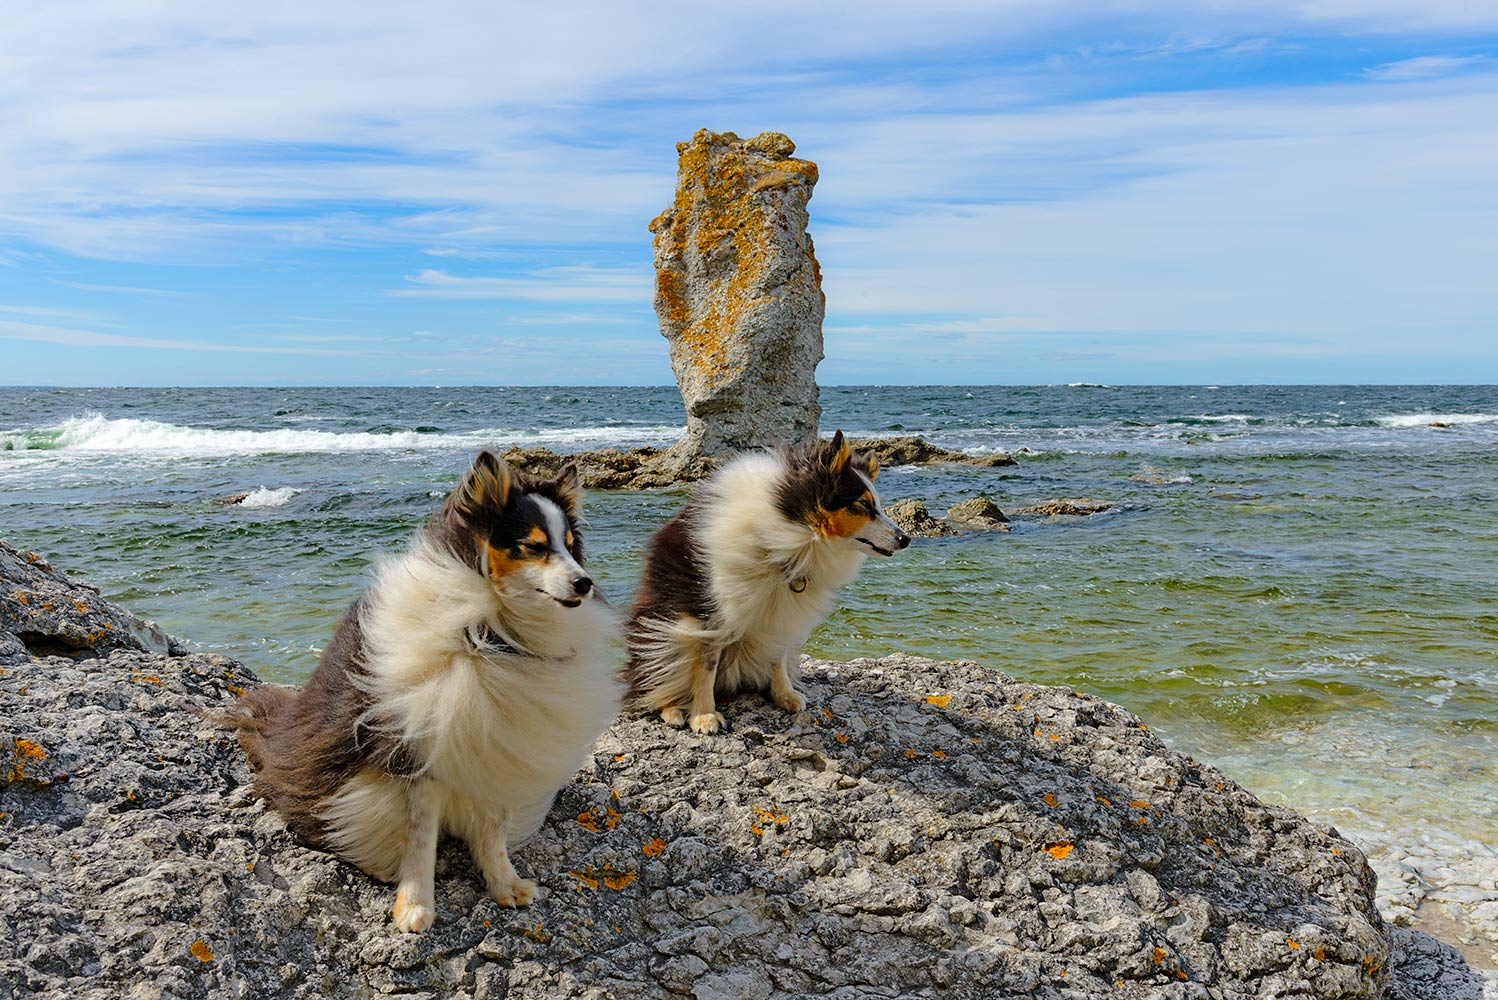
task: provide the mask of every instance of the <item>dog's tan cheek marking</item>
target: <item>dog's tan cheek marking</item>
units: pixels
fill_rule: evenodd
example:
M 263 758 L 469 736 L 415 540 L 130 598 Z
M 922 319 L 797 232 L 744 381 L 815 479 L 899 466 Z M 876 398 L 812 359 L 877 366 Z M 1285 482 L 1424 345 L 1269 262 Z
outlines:
M 831 537 L 849 538 L 855 535 L 870 523 L 872 519 L 847 509 L 827 513 L 827 530 L 823 533 Z
M 490 578 L 497 583 L 501 581 L 503 577 L 517 568 L 517 562 L 511 559 L 506 551 L 494 548 L 486 543 L 487 565 Z

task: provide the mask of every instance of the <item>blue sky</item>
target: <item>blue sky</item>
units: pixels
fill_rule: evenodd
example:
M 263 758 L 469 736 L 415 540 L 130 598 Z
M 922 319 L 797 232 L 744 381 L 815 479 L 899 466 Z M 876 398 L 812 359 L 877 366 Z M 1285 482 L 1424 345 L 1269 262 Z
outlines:
M 1498 382 L 1498 4 L 1436 0 L 1168 3 L 561 4 L 515 13 L 498 4 L 263 3 L 235 8 L 184 2 L 71 4 L 11 2 L 0 54 L 0 384 L 659 384 L 671 377 L 652 311 L 648 221 L 671 200 L 677 143 L 698 129 L 787 132 L 822 169 L 810 214 L 828 299 L 823 383 Z

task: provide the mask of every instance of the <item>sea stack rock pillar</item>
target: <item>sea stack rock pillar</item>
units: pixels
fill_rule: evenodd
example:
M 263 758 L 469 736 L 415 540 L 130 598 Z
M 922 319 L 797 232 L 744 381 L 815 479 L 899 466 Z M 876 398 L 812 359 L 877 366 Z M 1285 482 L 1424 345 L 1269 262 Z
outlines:
M 807 229 L 807 205 L 819 175 L 815 163 L 792 157 L 796 145 L 782 133 L 767 132 L 748 140 L 703 129 L 679 147 L 679 172 L 674 204 L 649 224 L 654 238 L 656 277 L 654 305 L 687 413 L 687 438 L 676 448 L 680 461 L 723 456 L 747 448 L 807 442 L 816 436 L 820 417 L 815 369 L 823 356 L 822 324 L 824 309 L 820 270 Z

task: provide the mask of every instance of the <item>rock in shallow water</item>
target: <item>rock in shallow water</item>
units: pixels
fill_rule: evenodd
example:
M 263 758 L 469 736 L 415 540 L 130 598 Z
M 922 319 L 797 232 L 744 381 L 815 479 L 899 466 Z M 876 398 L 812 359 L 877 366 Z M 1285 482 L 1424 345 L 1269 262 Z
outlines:
M 422 937 L 393 934 L 387 921 L 391 890 L 326 854 L 300 847 L 249 790 L 249 770 L 231 737 L 198 714 L 226 708 L 253 676 L 229 659 L 120 650 L 83 660 L 10 653 L 0 678 L 3 862 L 0 866 L 0 983 L 26 997 L 366 996 L 392 992 L 450 997 L 708 996 L 1383 997 L 1390 979 L 1389 940 L 1373 908 L 1373 877 L 1354 845 L 1282 808 L 1266 807 L 1216 771 L 1169 751 L 1127 711 L 1067 689 L 1022 684 L 974 664 L 897 656 L 847 663 L 807 662 L 808 710 L 790 717 L 751 697 L 735 704 L 733 731 L 706 740 L 639 717 L 618 721 L 559 799 L 539 837 L 517 853 L 517 865 L 548 891 L 527 911 L 496 908 L 458 844 L 440 851 L 437 925 Z M 1386 995 L 1424 998 L 1462 971 L 1447 951 L 1412 952 L 1429 988 Z
M 912 498 L 899 500 L 885 504 L 885 512 L 902 530 L 912 537 L 941 537 L 955 535 L 957 531 L 942 521 L 938 520 L 931 515 L 924 501 Z
M 1008 519 L 994 501 L 987 497 L 980 496 L 965 500 L 951 506 L 946 516 L 945 520 L 958 526 L 972 530 L 1009 531 Z

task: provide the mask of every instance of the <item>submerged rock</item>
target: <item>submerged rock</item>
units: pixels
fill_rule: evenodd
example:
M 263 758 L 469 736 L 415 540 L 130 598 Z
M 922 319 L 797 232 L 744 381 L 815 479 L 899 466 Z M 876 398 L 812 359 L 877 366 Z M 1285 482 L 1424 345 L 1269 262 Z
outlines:
M 899 500 L 885 504 L 885 512 L 907 534 L 913 537 L 941 537 L 954 535 L 958 533 L 955 529 L 931 515 L 924 501 L 912 498 Z
M 1053 517 L 1058 516 L 1087 516 L 1103 512 L 1114 507 L 1114 503 L 1086 498 L 1057 498 L 1044 501 L 1040 503 L 1010 510 L 1009 515 L 1032 515 Z
M 250 771 L 232 736 L 205 719 L 257 680 L 225 657 L 118 650 L 81 660 L 6 653 L 0 679 L 0 844 L 0 983 L 24 997 L 360 997 L 391 993 L 462 998 L 870 996 L 1199 998 L 1464 998 L 1476 977 L 1453 951 L 1413 931 L 1390 937 L 1373 907 L 1374 877 L 1356 846 L 1284 808 L 1266 806 L 1216 770 L 1171 751 L 1124 709 L 1068 689 L 1024 684 L 975 664 L 898 655 L 848 663 L 805 661 L 808 710 L 788 716 L 754 696 L 738 700 L 732 731 L 705 739 L 646 718 L 624 718 L 606 732 L 534 841 L 516 852 L 516 865 L 545 889 L 530 909 L 498 909 L 457 843 L 439 849 L 436 926 L 420 937 L 389 929 L 391 890 L 327 854 L 300 846 L 250 790 Z
M 651 222 L 656 266 L 655 309 L 687 412 L 687 437 L 673 452 L 686 461 L 700 456 L 723 457 L 744 449 L 775 444 L 802 444 L 816 436 L 820 412 L 814 369 L 823 357 L 821 274 L 807 230 L 807 205 L 819 175 L 814 162 L 793 158 L 795 144 L 781 133 L 767 132 L 748 140 L 703 129 L 678 147 L 679 173 L 673 205 Z

